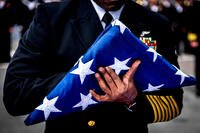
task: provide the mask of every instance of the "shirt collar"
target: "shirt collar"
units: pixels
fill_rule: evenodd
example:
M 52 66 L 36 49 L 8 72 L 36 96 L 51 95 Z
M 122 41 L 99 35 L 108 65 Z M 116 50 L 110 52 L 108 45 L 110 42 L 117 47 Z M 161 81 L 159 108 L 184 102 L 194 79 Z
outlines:
M 101 21 L 106 11 L 98 5 L 92 0 L 91 1 L 92 5 L 93 5 L 98 16 Z M 114 20 L 117 19 L 119 19 L 122 11 L 124 7 L 124 4 L 119 10 L 115 11 L 109 11 L 109 12 L 112 16 Z

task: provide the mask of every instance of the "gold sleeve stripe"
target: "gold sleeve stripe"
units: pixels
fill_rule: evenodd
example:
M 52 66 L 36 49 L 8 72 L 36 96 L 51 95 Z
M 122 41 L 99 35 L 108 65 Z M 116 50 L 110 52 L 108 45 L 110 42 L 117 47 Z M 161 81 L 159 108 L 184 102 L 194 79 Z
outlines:
M 170 96 L 171 99 L 176 109 L 177 113 L 178 116 L 180 113 L 179 108 L 176 102 L 172 96 Z
M 177 116 L 179 113 L 179 109 L 173 97 L 171 96 L 167 96 L 167 98 L 171 101 L 171 105 L 173 109 L 174 107 L 174 114 L 173 118 Z
M 154 124 L 156 122 L 166 121 L 170 120 L 174 118 L 181 113 L 180 112 L 180 111 L 178 106 L 175 100 L 172 96 L 162 96 L 150 95 L 146 95 L 146 96 L 152 107 L 154 114 L 154 122 L 153 120 Z
M 160 101 L 163 106 L 163 107 L 165 110 L 165 120 L 163 121 L 167 121 L 169 119 L 169 115 L 167 107 L 165 103 L 161 100 L 160 96 L 158 96 L 159 101 Z
M 167 106 L 169 113 L 169 119 L 167 120 L 171 120 L 172 118 L 172 114 L 169 102 L 167 100 L 164 96 L 159 97 L 162 99 Z
M 173 114 L 173 118 L 172 116 L 173 119 L 176 115 L 175 107 L 174 106 L 170 98 L 168 97 L 170 96 L 166 96 L 171 106 Z
M 161 109 L 161 115 L 162 113 L 161 118 L 160 122 L 161 121 L 164 121 L 165 117 L 165 112 L 164 108 L 162 104 L 158 98 L 158 96 L 154 96 L 154 97 L 159 105 Z
M 154 121 L 157 122 L 161 121 L 161 111 L 159 106 L 156 101 L 153 97 L 154 96 L 150 95 L 150 98 L 156 106 L 158 113 L 158 119 Z
M 152 122 L 155 122 L 156 121 L 158 116 L 156 115 L 158 115 L 156 109 L 155 105 L 154 104 L 150 98 L 149 99 L 149 95 L 146 95 L 147 98 L 151 105 L 153 109 L 154 115 L 154 121 Z

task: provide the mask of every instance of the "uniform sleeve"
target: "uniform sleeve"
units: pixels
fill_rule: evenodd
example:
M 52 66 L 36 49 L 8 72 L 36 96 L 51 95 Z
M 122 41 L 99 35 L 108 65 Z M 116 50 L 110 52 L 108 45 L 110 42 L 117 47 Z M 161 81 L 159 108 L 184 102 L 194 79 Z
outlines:
M 148 123 L 152 123 L 168 121 L 173 119 L 180 115 L 182 108 L 183 104 L 182 106 L 183 90 L 181 89 L 176 89 L 172 91 L 162 90 L 164 91 L 155 92 L 151 94 L 139 94 L 138 98 L 137 99 L 137 112 L 139 112 L 143 115 L 146 122 Z
M 183 89 L 181 88 L 162 88 L 161 90 L 153 92 L 143 93 L 139 94 L 137 101 L 137 107 L 136 109 L 138 113 L 142 113 L 140 115 L 144 116 L 144 118 L 147 123 L 151 123 L 167 121 L 171 120 L 175 118 L 181 114 L 181 112 L 183 105 Z M 169 24 L 168 21 L 162 21 L 165 23 L 160 24 L 161 22 L 160 20 L 157 28 L 154 29 L 158 29 L 157 35 L 159 36 L 159 40 L 160 44 L 158 47 L 158 51 L 157 52 L 159 53 L 167 60 L 172 64 L 178 67 L 179 69 L 179 65 L 177 60 L 177 56 L 175 52 L 176 44 L 173 40 L 174 40 L 172 35 L 173 35 Z
M 24 115 L 31 112 L 53 88 L 64 76 L 66 74 L 63 72 L 54 72 L 50 70 L 53 67 L 48 67 L 48 65 L 54 65 L 57 63 L 51 62 L 54 57 L 50 54 L 51 48 L 51 32 L 49 26 L 48 16 L 44 7 L 43 6 L 39 6 L 36 13 L 34 18 L 29 28 L 23 36 L 20 41 L 17 49 L 7 69 L 4 85 L 3 100 L 6 108 L 8 112 L 12 115 Z

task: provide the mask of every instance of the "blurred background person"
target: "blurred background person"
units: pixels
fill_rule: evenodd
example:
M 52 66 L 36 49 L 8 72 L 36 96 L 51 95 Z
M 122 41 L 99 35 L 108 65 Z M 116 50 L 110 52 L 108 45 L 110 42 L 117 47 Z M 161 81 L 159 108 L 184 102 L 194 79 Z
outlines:
M 5 63 L 9 62 L 12 55 L 11 52 L 12 47 L 11 45 L 12 41 L 11 39 L 13 30 L 15 30 L 17 26 L 19 30 L 19 36 L 22 36 L 28 28 L 30 24 L 35 13 L 35 9 L 37 8 L 38 4 L 49 2 L 57 2 L 61 0 L 0 0 L 0 63 Z
M 181 9 L 181 7 L 179 4 L 179 8 L 176 8 L 175 3 L 175 1 L 169 0 L 160 0 L 159 3 L 159 11 L 157 11 L 167 17 L 170 22 L 172 31 L 174 44 L 176 44 L 176 54 L 180 54 L 180 49 L 179 45 L 181 40 L 181 29 L 180 18 L 180 14 L 182 13 L 180 9 Z
M 159 10 L 159 0 L 149 0 L 148 3 L 148 8 L 153 11 L 155 12 L 159 12 L 160 8 Z
M 200 19 L 199 21 L 200 15 L 200 0 L 136 0 L 137 3 L 146 7 L 155 12 L 157 12 L 167 17 L 171 24 L 171 26 L 173 37 L 174 44 L 176 44 L 176 53 L 179 55 L 183 53 L 188 54 L 195 55 L 195 75 L 197 79 L 196 94 L 198 96 L 200 96 L 200 43 Z
M 148 0 L 135 0 L 135 2 L 145 7 L 149 6 L 148 5 Z
M 170 23 L 173 36 L 173 43 L 176 44 L 176 54 L 180 54 L 180 49 L 179 45 L 182 38 L 181 35 L 181 26 L 180 19 L 182 11 L 181 9 L 182 9 L 181 5 L 175 2 L 177 1 L 174 0 L 148 0 L 148 4 L 147 8 L 148 8 L 153 11 L 161 14 L 168 18 L 168 20 Z
M 28 28 L 32 20 L 35 13 L 35 11 L 38 5 L 43 3 L 54 2 L 58 2 L 61 0 L 7 0 L 7 4 L 8 2 L 11 6 L 10 10 L 12 10 L 9 12 L 12 12 L 12 16 L 11 16 L 13 19 L 16 25 L 22 26 L 21 27 L 21 35 L 23 35 Z
M 9 62 L 12 55 L 11 53 L 12 45 L 12 34 L 13 32 L 16 28 L 16 26 L 20 26 L 22 28 L 18 28 L 22 30 L 20 30 L 20 36 L 26 31 L 32 19 L 34 13 L 30 11 L 30 9 L 20 0 L 0 0 L 0 63 L 5 63 Z
M 0 0 L 0 63 L 5 63 L 10 61 L 10 50 L 11 44 L 10 46 L 11 40 L 11 32 L 10 34 L 11 27 L 13 23 L 11 17 L 10 10 L 9 10 L 11 6 L 11 5 L 7 3 L 3 0 Z
M 30 23 L 32 20 L 33 14 L 31 10 L 29 10 L 29 8 L 21 1 L 23 0 L 8 0 L 6 1 L 10 6 L 11 4 L 10 8 L 11 16 L 13 20 L 15 25 L 17 25 L 21 26 L 21 34 L 25 34 L 24 33 L 27 29 L 28 28 Z
M 190 54 L 192 53 L 191 50 L 190 46 L 188 42 L 187 35 L 188 31 L 187 24 L 188 26 L 187 22 L 188 17 L 187 13 L 189 8 L 190 8 L 191 5 L 192 7 L 192 0 L 176 0 L 174 4 L 174 5 L 176 9 L 179 14 L 178 16 L 180 29 L 179 35 L 180 33 L 180 44 L 178 45 L 182 45 L 182 52 L 187 53 L 185 54 Z
M 188 46 L 190 49 L 191 54 L 194 54 L 195 56 L 195 72 L 197 80 L 196 91 L 197 96 L 200 96 L 200 43 L 200 19 L 199 21 L 200 15 L 200 0 L 194 0 L 192 3 L 192 4 L 188 9 L 186 16 L 187 16 L 186 18 L 187 34 Z

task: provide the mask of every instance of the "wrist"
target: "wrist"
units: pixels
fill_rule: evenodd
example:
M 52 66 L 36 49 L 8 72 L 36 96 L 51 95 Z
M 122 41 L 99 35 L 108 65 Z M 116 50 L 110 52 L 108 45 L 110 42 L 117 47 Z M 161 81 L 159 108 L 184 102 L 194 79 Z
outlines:
M 131 104 L 125 105 L 126 109 L 131 112 L 134 112 L 135 110 L 136 105 L 136 101 L 132 102 Z
M 127 102 L 125 106 L 128 111 L 133 112 L 137 109 L 135 109 L 136 107 L 136 100 L 138 93 L 137 94 L 137 90 L 134 94 L 129 97 L 129 101 Z

